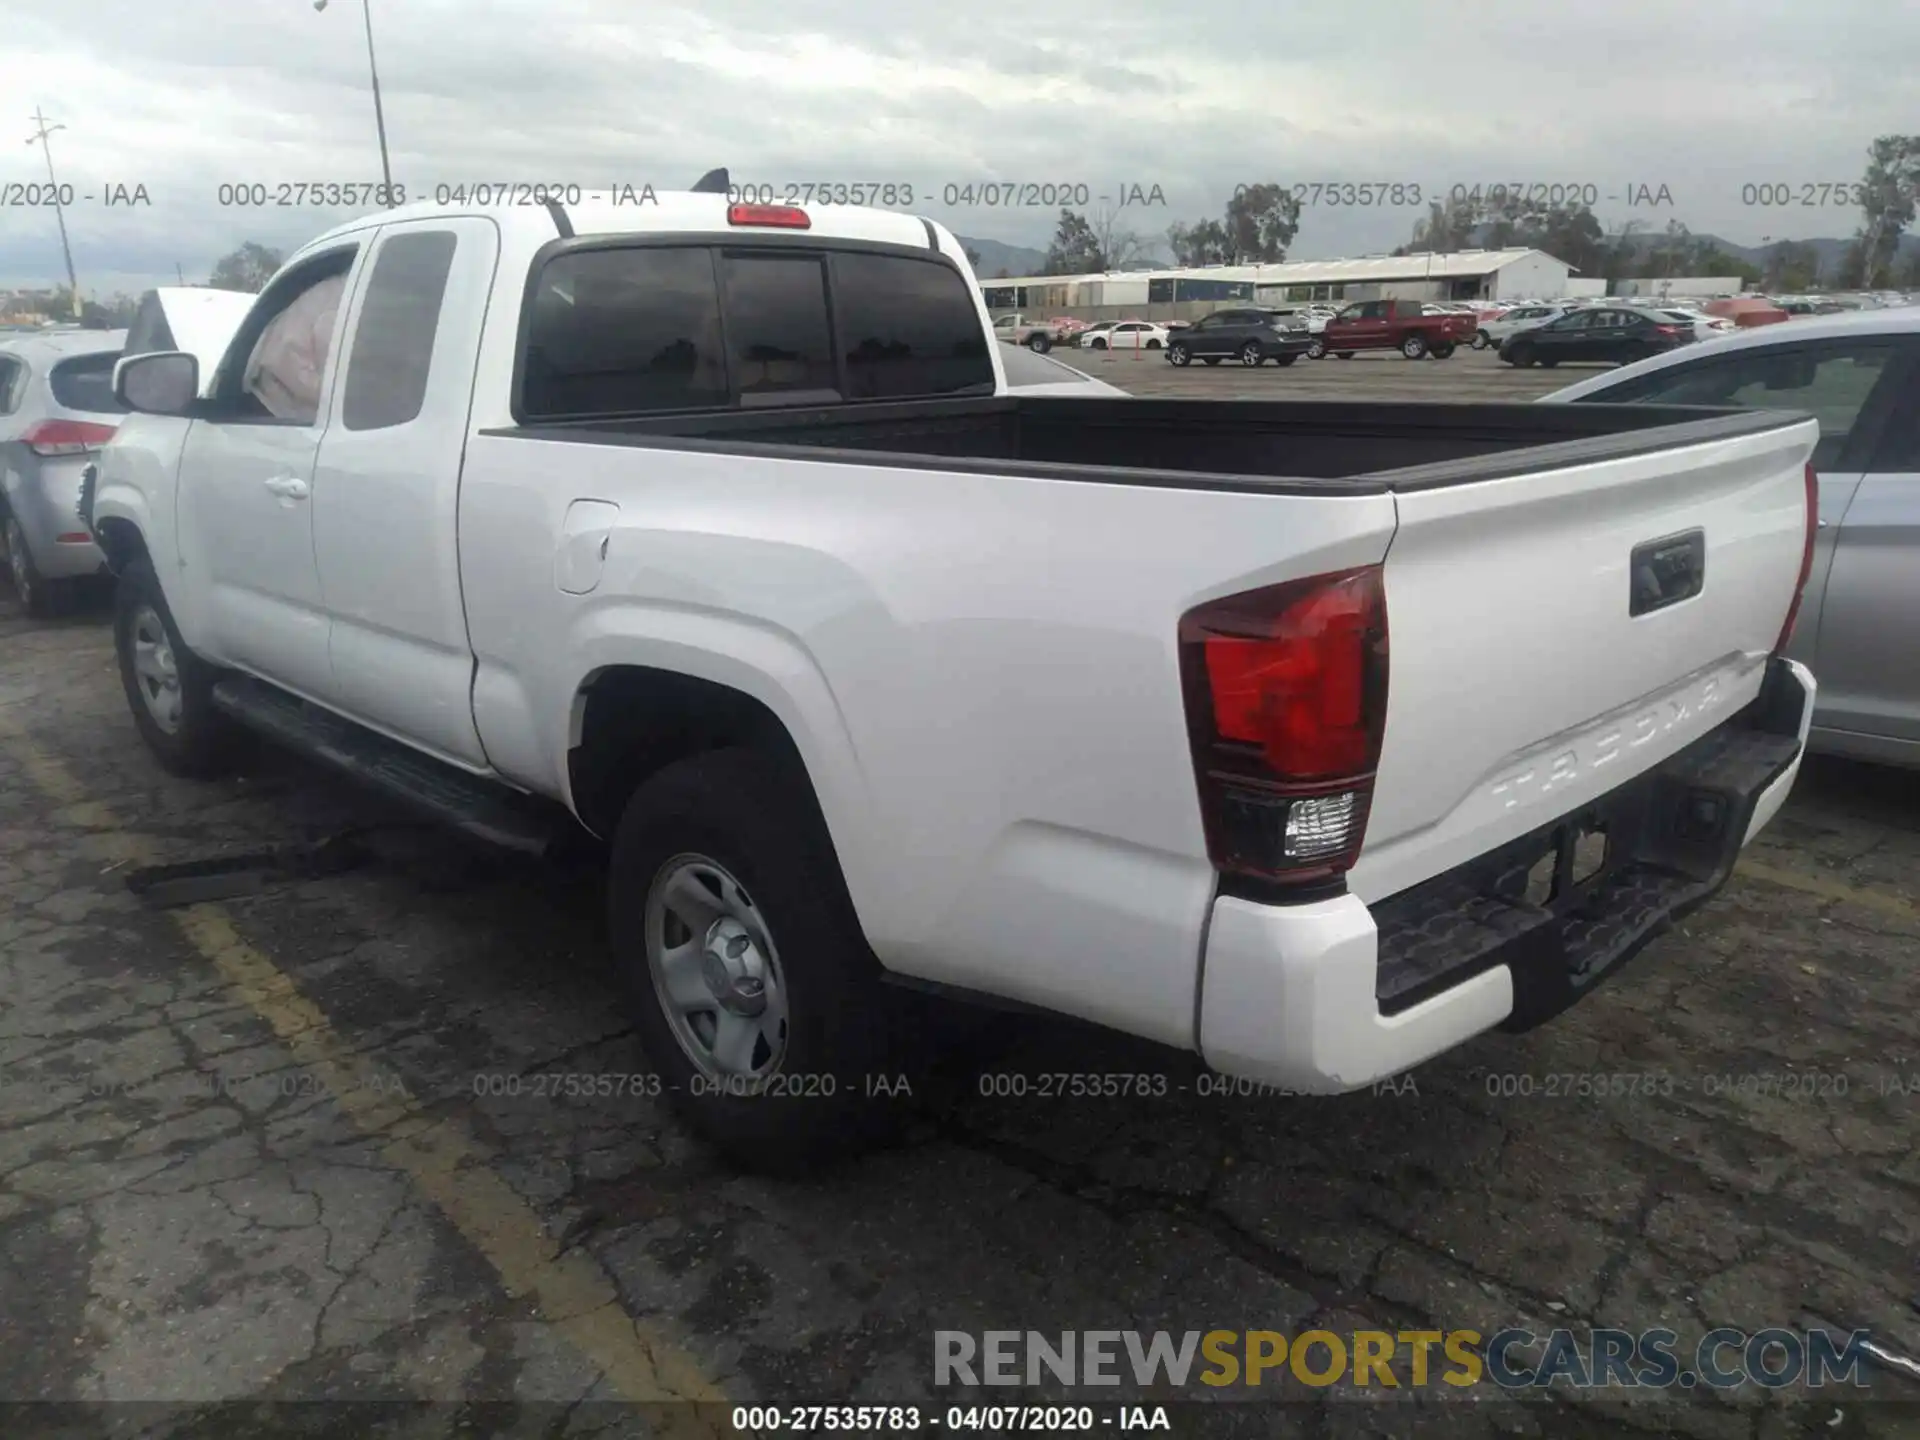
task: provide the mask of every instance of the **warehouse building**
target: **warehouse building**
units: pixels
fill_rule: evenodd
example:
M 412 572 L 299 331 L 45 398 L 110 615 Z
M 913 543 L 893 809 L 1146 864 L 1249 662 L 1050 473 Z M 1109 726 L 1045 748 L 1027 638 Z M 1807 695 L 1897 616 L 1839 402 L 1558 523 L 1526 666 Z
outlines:
M 1097 319 L 1146 314 L 1147 318 L 1187 318 L 1232 302 L 1272 305 L 1388 298 L 1452 301 L 1557 298 L 1577 285 L 1567 264 L 1537 249 L 1481 250 L 1232 266 L 1208 266 L 1116 273 L 1000 279 L 981 283 L 988 309 Z

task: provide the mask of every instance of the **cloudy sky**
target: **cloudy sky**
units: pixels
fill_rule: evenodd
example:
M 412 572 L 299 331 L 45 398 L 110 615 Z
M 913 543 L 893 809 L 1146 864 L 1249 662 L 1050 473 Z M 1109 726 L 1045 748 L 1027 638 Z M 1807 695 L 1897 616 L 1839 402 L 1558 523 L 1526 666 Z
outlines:
M 916 187 L 916 208 L 969 235 L 1044 247 L 1054 210 L 942 204 L 947 186 L 990 181 L 1085 185 L 1091 198 L 1159 186 L 1166 204 L 1127 210 L 1120 222 L 1157 239 L 1171 221 L 1217 215 L 1237 182 L 1396 182 L 1424 189 L 1507 181 L 1595 185 L 1603 222 L 1680 220 L 1739 242 L 1852 233 L 1858 213 L 1842 207 L 1743 205 L 1743 184 L 1856 181 L 1873 135 L 1920 129 L 1920 7 L 1911 0 L 1609 0 L 1563 5 L 1534 0 L 1100 0 L 1099 5 L 898 0 L 703 0 L 372 0 L 394 178 L 417 196 L 460 181 L 545 180 L 601 191 L 616 183 L 680 189 L 717 164 L 741 182 L 887 181 Z M 204 276 L 216 258 L 248 238 L 288 248 L 345 216 L 320 209 L 221 207 L 221 183 L 374 182 L 380 173 L 359 0 L 169 0 L 0 0 L 8 141 L 0 158 L 0 284 L 54 283 L 63 272 L 54 213 L 13 204 L 46 175 L 41 148 L 24 143 L 37 104 L 58 124 L 52 158 L 78 197 L 67 218 L 83 291 L 95 295 Z M 1308 258 L 1377 252 L 1405 240 L 1415 209 L 1308 208 L 1293 253 Z M 107 206 L 113 185 L 144 186 L 151 205 Z M 1673 205 L 1629 207 L 1639 185 L 1669 189 Z

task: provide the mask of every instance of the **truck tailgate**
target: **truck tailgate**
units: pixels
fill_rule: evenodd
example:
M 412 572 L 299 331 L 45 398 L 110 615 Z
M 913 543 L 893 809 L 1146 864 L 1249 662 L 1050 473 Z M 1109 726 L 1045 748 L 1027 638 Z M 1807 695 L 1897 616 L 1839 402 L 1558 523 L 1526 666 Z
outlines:
M 1369 902 L 1397 893 L 1574 810 L 1659 763 L 1727 719 L 1756 695 L 1793 597 L 1805 541 L 1806 467 L 1818 434 L 1814 420 L 1787 420 L 1776 430 L 1459 486 L 1396 486 L 1398 525 L 1383 567 L 1390 645 L 1387 722 L 1363 851 L 1348 880 L 1354 894 Z

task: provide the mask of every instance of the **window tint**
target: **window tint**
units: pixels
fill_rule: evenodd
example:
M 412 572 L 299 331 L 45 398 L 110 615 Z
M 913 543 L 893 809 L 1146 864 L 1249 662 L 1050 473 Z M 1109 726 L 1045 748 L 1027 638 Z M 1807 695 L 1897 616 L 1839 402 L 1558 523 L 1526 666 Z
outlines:
M 727 340 L 735 386 L 743 406 L 770 403 L 828 403 L 840 400 L 827 314 L 825 276 L 820 257 L 804 255 L 736 254 L 722 257 L 723 290 Z
M 49 384 L 55 404 L 64 409 L 90 413 L 125 414 L 127 409 L 112 394 L 112 374 L 121 352 L 107 351 L 60 361 L 52 369 L 49 375 Z
M 1920 474 L 1920 357 L 1909 357 L 1901 383 L 1903 387 L 1899 400 L 1892 405 L 1889 422 L 1868 468 L 1875 473 Z
M 706 248 L 635 248 L 575 252 L 554 257 L 543 269 L 532 301 L 524 366 L 522 414 L 530 420 L 726 405 L 729 399 L 712 257 Z
M 253 347 L 242 375 L 242 388 L 270 417 L 307 424 L 315 422 L 334 328 L 348 278 L 343 270 L 308 287 L 268 323 Z
M 872 399 L 953 393 L 994 384 L 992 365 L 969 285 L 960 275 L 943 264 L 904 257 L 843 253 L 833 256 L 835 321 L 846 366 L 849 399 Z
M 8 357 L 0 357 L 0 414 L 10 414 L 17 409 L 19 398 L 15 391 L 19 388 L 19 382 L 25 372 L 18 362 Z
M 1811 412 L 1819 421 L 1822 435 L 1812 459 L 1817 468 L 1836 463 L 1861 409 L 1896 352 L 1894 340 L 1863 341 L 1815 350 L 1797 346 L 1770 346 L 1671 368 L 1618 389 L 1584 397 L 1598 403 L 1620 402 L 1800 410 Z
M 1585 329 L 1590 327 L 1594 319 L 1593 311 L 1576 311 L 1556 321 L 1549 322 L 1548 328 L 1558 331 Z
M 391 234 L 379 248 L 358 319 L 346 371 L 342 418 L 345 429 L 355 431 L 378 429 L 403 424 L 417 417 L 423 405 L 438 322 L 456 244 L 453 232 L 438 231 Z

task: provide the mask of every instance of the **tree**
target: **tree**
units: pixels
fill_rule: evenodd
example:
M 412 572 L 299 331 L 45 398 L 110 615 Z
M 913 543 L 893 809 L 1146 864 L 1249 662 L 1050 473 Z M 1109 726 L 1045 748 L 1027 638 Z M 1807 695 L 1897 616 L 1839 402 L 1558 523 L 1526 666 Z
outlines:
M 1094 230 L 1084 216 L 1070 210 L 1062 209 L 1056 231 L 1049 248 L 1043 274 L 1060 275 L 1098 273 L 1106 271 L 1109 267 Z
M 981 254 L 971 246 L 963 246 L 964 253 L 970 267 L 977 270 L 981 263 Z
M 281 252 L 249 240 L 218 261 L 214 267 L 208 282 L 210 287 L 251 293 L 259 293 L 284 262 Z
M 1887 134 L 1876 138 L 1868 147 L 1869 160 L 1862 178 L 1862 224 L 1857 234 L 1857 259 L 1851 255 L 1843 270 L 1851 273 L 1851 283 L 1871 289 L 1891 267 L 1907 227 L 1913 224 L 1920 204 L 1920 135 Z
M 1204 220 L 1190 226 L 1177 222 L 1168 228 L 1167 237 L 1176 265 L 1192 267 L 1227 263 L 1231 257 L 1228 233 L 1220 221 Z
M 1122 270 L 1132 267 L 1149 258 L 1149 245 L 1139 234 L 1121 224 L 1121 208 L 1108 205 L 1097 213 L 1091 223 L 1098 251 L 1103 256 L 1107 270 Z
M 1428 215 L 1416 221 L 1408 244 L 1399 248 L 1395 253 L 1404 254 L 1414 251 L 1450 251 L 1465 248 L 1473 244 L 1476 232 L 1485 219 L 1483 208 L 1479 202 L 1463 193 L 1455 192 L 1443 203 L 1436 200 L 1429 203 Z
M 1289 246 L 1297 233 L 1301 208 L 1300 201 L 1287 186 L 1272 182 L 1237 187 L 1226 208 L 1223 227 L 1227 235 L 1233 264 L 1276 263 L 1284 260 Z
M 1768 247 L 1762 279 L 1766 289 L 1787 293 L 1806 291 L 1817 286 L 1820 269 L 1819 253 L 1811 246 L 1799 241 L 1783 240 Z

